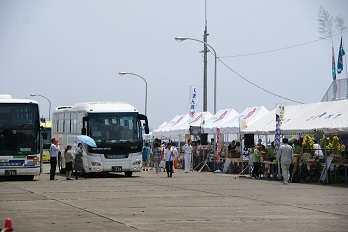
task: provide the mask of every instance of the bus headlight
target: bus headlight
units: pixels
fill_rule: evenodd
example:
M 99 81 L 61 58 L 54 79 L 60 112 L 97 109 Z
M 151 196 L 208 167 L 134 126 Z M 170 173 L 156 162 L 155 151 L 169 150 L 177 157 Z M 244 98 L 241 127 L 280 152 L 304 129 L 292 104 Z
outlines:
M 101 166 L 101 163 L 99 162 L 91 162 L 91 165 L 94 166 Z
M 132 165 L 140 165 L 141 164 L 141 160 L 137 160 L 133 162 L 132 161 Z

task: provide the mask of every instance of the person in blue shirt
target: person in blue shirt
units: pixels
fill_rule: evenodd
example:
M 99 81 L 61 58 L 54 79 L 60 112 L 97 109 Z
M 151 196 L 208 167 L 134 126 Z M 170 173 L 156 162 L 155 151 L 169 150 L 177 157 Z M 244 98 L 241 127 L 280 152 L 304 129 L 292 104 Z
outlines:
M 149 170 L 149 166 L 151 158 L 151 150 L 149 146 L 149 143 L 147 142 L 146 141 L 145 145 L 142 150 L 142 167 L 143 171 L 147 171 Z

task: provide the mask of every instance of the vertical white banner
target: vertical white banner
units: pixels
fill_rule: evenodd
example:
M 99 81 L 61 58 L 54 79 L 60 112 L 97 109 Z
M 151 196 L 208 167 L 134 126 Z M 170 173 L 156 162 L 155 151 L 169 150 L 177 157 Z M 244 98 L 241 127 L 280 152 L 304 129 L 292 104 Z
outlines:
M 190 105 L 189 122 L 190 126 L 192 121 L 193 121 L 195 113 L 197 112 L 197 106 L 199 87 L 191 86 L 190 97 Z
M 277 104 L 276 109 L 276 118 L 277 116 L 276 121 L 278 121 L 283 122 L 284 118 L 285 110 L 285 105 L 283 104 Z
M 282 123 L 284 119 L 285 109 L 285 105 L 281 104 L 277 104 L 276 109 L 276 122 L 275 139 L 275 152 L 277 153 L 280 146 L 280 141 L 281 133 L 280 129 L 281 123 Z M 279 158 L 278 161 L 278 179 L 281 179 L 280 162 Z

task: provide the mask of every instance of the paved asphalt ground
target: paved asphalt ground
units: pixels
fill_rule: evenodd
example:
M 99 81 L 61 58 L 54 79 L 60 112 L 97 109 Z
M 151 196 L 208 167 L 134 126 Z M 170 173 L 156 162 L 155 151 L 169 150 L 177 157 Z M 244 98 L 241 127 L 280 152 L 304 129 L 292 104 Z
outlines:
M 229 174 L 217 174 L 205 172 L 199 173 L 195 172 L 186 174 L 181 170 L 175 171 L 172 178 L 167 178 L 165 173 L 157 174 L 153 171 L 139 173 L 129 178 L 116 174 L 77 180 L 67 181 L 64 175 L 57 175 L 58 181 L 49 181 L 49 164 L 44 164 L 44 172 L 32 181 L 0 181 L 0 227 L 3 226 L 7 217 L 11 218 L 15 232 L 44 231 L 54 232 L 59 231 L 199 231 L 263 231 L 271 232 L 276 231 L 348 231 L 348 185 L 333 185 L 293 183 L 284 186 L 280 181 L 268 180 L 256 180 Z

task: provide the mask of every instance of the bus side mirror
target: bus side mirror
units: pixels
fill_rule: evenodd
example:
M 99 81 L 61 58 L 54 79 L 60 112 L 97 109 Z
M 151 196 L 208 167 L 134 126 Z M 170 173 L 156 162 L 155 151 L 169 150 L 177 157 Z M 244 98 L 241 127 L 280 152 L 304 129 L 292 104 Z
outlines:
M 144 123 L 144 128 L 145 134 L 149 134 L 149 127 L 145 124 Z
M 82 128 L 81 133 L 83 135 L 87 135 L 87 131 L 86 128 Z
M 146 122 L 142 125 L 144 125 L 144 128 L 145 134 L 149 134 L 148 120 L 147 116 L 140 114 L 139 115 L 138 114 L 139 120 L 143 120 Z

